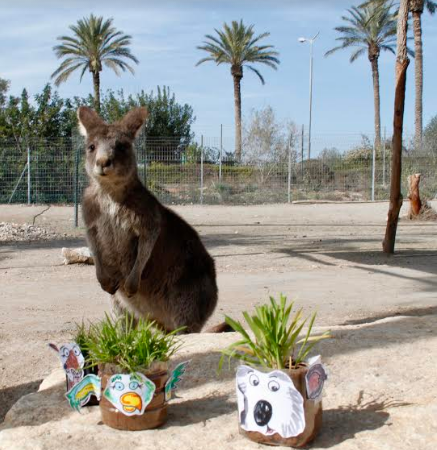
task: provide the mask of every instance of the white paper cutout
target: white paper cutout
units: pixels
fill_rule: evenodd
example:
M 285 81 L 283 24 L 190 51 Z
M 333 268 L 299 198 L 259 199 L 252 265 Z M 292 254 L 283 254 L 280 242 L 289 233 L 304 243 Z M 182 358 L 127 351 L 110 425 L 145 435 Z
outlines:
M 152 399 L 156 388 L 155 384 L 143 374 L 137 373 L 131 375 L 125 374 L 118 374 L 114 375 L 109 379 L 105 390 L 104 395 L 113 405 L 120 412 L 127 416 L 142 415 L 145 409 Z
M 322 394 L 324 383 L 327 378 L 326 370 L 321 362 L 321 356 L 315 356 L 315 357 L 308 359 L 307 363 L 309 367 L 308 371 L 305 377 L 306 390 L 308 399 L 313 400 L 317 403 L 322 400 Z
M 84 373 L 83 369 L 85 360 L 78 344 L 74 342 L 71 343 L 63 344 L 58 348 L 55 344 L 50 343 L 49 347 L 53 349 L 58 355 L 61 361 L 62 367 L 67 376 L 67 391 L 69 391 L 84 378 Z
M 71 389 L 67 392 L 66 397 L 71 407 L 80 413 L 80 410 L 89 400 L 92 395 L 96 396 L 98 400 L 100 400 L 101 394 L 101 379 L 96 375 L 92 374 L 88 374 L 78 383 Z
M 236 386 L 240 427 L 247 431 L 256 431 L 266 435 L 280 434 L 281 437 L 286 438 L 297 436 L 304 431 L 305 427 L 304 401 L 301 394 L 296 389 L 290 377 L 281 371 L 277 370 L 268 373 L 264 373 L 247 366 L 243 365 L 238 367 L 236 378 Z

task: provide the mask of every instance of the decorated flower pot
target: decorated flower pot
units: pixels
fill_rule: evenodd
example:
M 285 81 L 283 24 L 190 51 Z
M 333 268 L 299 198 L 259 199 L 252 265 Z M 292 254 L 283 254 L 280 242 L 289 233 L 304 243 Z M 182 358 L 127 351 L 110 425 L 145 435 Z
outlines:
M 322 406 L 321 395 L 326 375 L 324 368 L 320 361 L 320 357 L 310 359 L 307 364 L 291 370 L 275 370 L 269 372 L 242 365 L 237 369 L 236 382 L 240 432 L 249 439 L 258 443 L 293 447 L 297 448 L 304 447 L 316 437 L 322 425 Z
M 120 373 L 120 369 L 113 365 L 102 365 L 99 369 L 102 386 L 102 393 L 100 403 L 100 409 L 103 423 L 115 429 L 135 431 L 156 428 L 164 424 L 167 419 L 167 403 L 165 393 L 166 384 L 169 379 L 168 364 L 164 362 L 154 362 L 147 372 L 131 374 Z

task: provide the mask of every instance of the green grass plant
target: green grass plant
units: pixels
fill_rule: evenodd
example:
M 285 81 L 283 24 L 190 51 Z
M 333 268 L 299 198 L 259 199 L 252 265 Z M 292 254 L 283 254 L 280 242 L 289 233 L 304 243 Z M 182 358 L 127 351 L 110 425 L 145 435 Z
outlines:
M 255 308 L 255 314 L 251 315 L 243 311 L 244 324 L 225 315 L 225 322 L 235 331 L 241 335 L 241 339 L 222 350 L 222 356 L 219 363 L 219 370 L 221 370 L 225 357 L 238 359 L 247 364 L 272 369 L 295 368 L 303 363 L 315 345 L 322 340 L 330 337 L 329 330 L 317 336 L 312 334 L 316 313 L 303 319 L 303 308 L 292 315 L 293 302 L 287 304 L 287 298 L 281 294 L 278 302 L 270 296 L 270 303 Z M 307 321 L 309 325 L 303 338 L 299 337 Z M 253 335 L 251 336 L 245 329 L 245 324 Z
M 180 348 L 181 343 L 176 334 L 183 329 L 178 329 L 168 333 L 157 327 L 155 322 L 145 319 L 134 320 L 132 316 L 127 313 L 119 318 L 113 318 L 106 314 L 103 320 L 95 324 L 91 323 L 87 331 L 83 324 L 78 326 L 76 336 L 76 341 L 87 354 L 92 367 L 98 364 L 114 364 L 129 373 L 147 370 L 154 361 L 166 361 Z

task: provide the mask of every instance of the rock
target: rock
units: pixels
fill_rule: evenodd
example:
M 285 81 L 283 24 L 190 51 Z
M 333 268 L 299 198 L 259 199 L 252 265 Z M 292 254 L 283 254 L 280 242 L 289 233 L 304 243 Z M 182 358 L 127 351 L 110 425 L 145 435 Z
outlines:
M 25 224 L 19 224 L 4 222 L 0 222 L 0 242 L 21 241 L 28 241 L 47 240 L 59 238 L 60 236 L 53 232 L 41 227 L 35 225 Z
M 332 331 L 333 338 L 322 342 L 319 348 L 327 368 L 329 377 L 324 394 L 324 424 L 320 435 L 312 446 L 313 449 L 326 448 L 345 450 L 359 449 L 374 450 L 400 450 L 407 449 L 434 450 L 437 431 L 436 373 L 437 317 L 429 315 L 420 317 L 397 316 L 362 324 L 337 327 Z M 0 430 L 0 450 L 113 449 L 128 448 L 178 450 L 193 449 L 222 450 L 268 449 L 246 439 L 238 433 L 234 372 L 236 364 L 232 364 L 229 371 L 226 363 L 220 376 L 216 371 L 221 349 L 238 338 L 234 333 L 190 335 L 182 337 L 184 344 L 173 364 L 190 359 L 187 372 L 176 393 L 178 397 L 170 403 L 168 423 L 159 429 L 136 432 L 125 432 L 114 430 L 102 424 L 98 406 L 84 408 L 82 415 L 70 410 L 64 397 L 65 378 L 61 370 L 52 373 L 42 384 L 38 392 L 26 395 L 17 402 L 8 413 Z
M 62 248 L 61 252 L 63 257 L 64 257 L 64 261 L 63 261 L 65 265 L 72 264 L 88 264 L 93 265 L 94 261 L 90 250 L 86 247 L 82 247 L 78 248 Z

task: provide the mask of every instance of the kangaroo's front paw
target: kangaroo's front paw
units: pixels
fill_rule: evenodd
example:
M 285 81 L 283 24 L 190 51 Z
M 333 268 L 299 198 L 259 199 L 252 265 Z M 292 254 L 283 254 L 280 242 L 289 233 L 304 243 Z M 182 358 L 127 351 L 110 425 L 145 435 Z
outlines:
M 130 275 L 126 280 L 124 286 L 124 290 L 127 296 L 131 297 L 137 293 L 139 288 L 139 277 Z
M 119 282 L 115 280 L 109 279 L 104 280 L 100 281 L 100 284 L 103 290 L 108 293 L 112 295 L 115 294 L 119 287 Z

